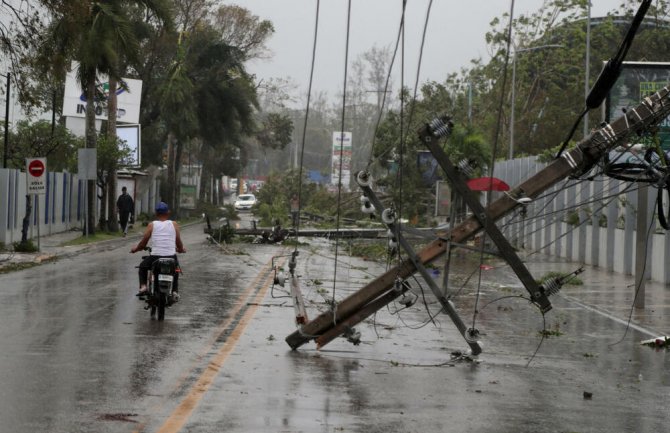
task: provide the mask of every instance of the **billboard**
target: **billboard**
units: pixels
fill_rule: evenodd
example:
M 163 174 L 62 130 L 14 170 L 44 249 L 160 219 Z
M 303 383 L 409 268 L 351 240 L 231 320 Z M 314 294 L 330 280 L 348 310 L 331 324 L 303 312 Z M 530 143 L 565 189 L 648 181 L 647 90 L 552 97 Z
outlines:
M 608 122 L 622 115 L 623 111 L 638 105 L 641 100 L 666 86 L 670 81 L 670 63 L 648 62 L 623 62 L 622 72 L 607 97 L 605 108 L 605 120 Z M 659 137 L 662 149 L 670 150 L 670 118 L 666 118 L 659 126 Z
M 197 201 L 197 189 L 196 185 L 189 185 L 181 184 L 180 191 L 180 208 L 187 209 L 195 209 Z
M 124 78 L 119 84 L 116 92 L 117 96 L 117 121 L 121 123 L 139 123 L 141 91 L 142 91 L 142 81 L 133 79 Z M 85 117 L 87 102 L 85 94 L 82 90 L 76 76 L 76 72 L 78 67 L 78 63 L 73 63 L 70 70 L 66 76 L 62 115 L 72 117 Z M 100 76 L 96 85 L 96 93 L 103 96 L 94 101 L 97 120 L 107 120 L 107 101 L 109 90 L 108 78 L 105 76 Z
M 134 125 L 132 124 L 125 125 L 119 124 L 116 131 L 118 139 L 123 140 L 130 151 L 129 156 L 120 161 L 119 164 L 126 167 L 141 167 L 141 128 L 139 124 Z
M 331 180 L 331 184 L 336 188 L 340 182 L 344 191 L 349 191 L 351 175 L 352 159 L 352 132 L 333 132 L 332 149 Z

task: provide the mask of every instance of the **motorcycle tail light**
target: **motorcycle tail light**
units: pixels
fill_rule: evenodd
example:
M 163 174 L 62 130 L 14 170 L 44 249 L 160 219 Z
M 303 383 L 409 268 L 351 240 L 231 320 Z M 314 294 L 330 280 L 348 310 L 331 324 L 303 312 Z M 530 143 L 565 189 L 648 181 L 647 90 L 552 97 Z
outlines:
M 164 274 L 171 274 L 175 272 L 175 263 L 173 259 L 159 259 L 158 262 L 158 269 L 159 273 Z

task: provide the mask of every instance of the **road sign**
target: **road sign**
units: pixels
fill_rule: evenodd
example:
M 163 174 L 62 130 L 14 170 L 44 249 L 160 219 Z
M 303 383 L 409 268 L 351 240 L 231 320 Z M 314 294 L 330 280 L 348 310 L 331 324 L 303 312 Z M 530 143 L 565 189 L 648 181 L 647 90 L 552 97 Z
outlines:
M 97 153 L 95 148 L 79 148 L 78 151 L 78 176 L 79 180 L 96 180 L 96 175 L 97 165 L 96 163 Z
M 47 158 L 26 158 L 26 164 L 27 192 L 30 194 L 46 194 L 46 176 L 47 172 L 46 167 Z

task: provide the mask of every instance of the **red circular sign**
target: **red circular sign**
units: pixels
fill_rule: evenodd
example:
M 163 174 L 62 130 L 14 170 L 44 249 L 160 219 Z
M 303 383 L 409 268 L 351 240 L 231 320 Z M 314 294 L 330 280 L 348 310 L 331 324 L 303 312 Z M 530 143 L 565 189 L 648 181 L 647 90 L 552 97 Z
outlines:
M 29 163 L 28 167 L 28 171 L 32 177 L 41 177 L 45 171 L 45 167 L 42 161 L 40 160 L 34 160 Z

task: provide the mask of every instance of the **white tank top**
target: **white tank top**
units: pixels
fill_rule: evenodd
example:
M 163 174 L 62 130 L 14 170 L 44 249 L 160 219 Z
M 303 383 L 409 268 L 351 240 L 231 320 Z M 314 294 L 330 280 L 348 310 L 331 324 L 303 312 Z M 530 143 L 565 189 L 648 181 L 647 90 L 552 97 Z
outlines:
M 152 223 L 153 225 L 151 238 L 152 250 L 151 255 L 156 256 L 171 256 L 176 254 L 176 231 L 173 222 L 169 220 L 162 221 L 156 220 Z

